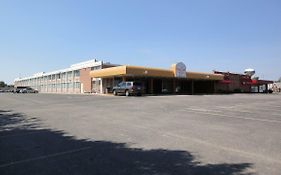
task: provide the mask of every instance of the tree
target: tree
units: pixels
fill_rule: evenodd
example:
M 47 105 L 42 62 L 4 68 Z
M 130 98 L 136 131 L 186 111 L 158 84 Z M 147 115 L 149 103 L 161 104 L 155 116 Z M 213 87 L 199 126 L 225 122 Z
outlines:
M 281 76 L 278 80 L 278 82 L 281 82 Z
M 4 81 L 0 81 L 0 87 L 5 87 L 6 85 Z

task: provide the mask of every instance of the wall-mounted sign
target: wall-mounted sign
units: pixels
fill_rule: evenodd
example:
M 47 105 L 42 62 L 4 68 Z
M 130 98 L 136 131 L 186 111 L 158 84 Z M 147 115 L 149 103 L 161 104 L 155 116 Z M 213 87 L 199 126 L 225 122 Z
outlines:
M 176 64 L 175 67 L 175 76 L 181 78 L 186 78 L 186 67 L 184 63 L 182 62 L 180 62 Z

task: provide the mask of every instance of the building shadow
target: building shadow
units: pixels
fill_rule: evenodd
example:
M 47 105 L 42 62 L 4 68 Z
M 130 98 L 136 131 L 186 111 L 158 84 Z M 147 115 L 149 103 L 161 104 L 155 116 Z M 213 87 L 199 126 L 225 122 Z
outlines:
M 195 159 L 193 155 L 187 151 L 158 149 L 150 150 L 128 148 L 125 143 L 116 143 L 105 141 L 97 141 L 79 140 L 67 135 L 62 131 L 56 131 L 49 129 L 40 129 L 40 121 L 34 118 L 28 118 L 21 114 L 1 110 L 0 115 L 0 175 L 7 175 L 24 174 L 28 175 L 35 174 L 40 175 L 75 174 L 79 175 L 83 174 L 104 175 L 193 175 L 250 175 L 246 170 L 252 166 L 250 163 L 230 164 L 203 164 Z

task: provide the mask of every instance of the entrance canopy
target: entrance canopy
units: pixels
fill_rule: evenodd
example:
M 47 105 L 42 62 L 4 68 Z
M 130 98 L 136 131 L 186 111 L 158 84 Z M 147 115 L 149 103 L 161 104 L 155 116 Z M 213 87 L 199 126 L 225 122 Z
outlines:
M 154 68 L 135 66 L 129 66 L 123 65 L 125 66 L 120 66 L 107 68 L 98 70 L 95 70 L 90 72 L 90 76 L 93 78 L 100 78 L 121 77 L 150 77 L 169 78 L 175 78 L 177 77 L 177 73 L 176 66 L 172 66 L 172 69 L 164 69 Z M 214 81 L 219 80 L 223 80 L 224 76 L 219 74 L 208 73 L 192 72 L 186 72 L 186 77 L 187 79 L 200 80 L 212 80 Z

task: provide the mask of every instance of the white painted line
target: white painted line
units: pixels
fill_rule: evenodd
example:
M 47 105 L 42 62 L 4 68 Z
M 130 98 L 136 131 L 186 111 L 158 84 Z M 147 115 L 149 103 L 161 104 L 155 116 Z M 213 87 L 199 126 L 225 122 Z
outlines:
M 233 106 L 232 107 L 218 106 L 212 107 L 215 108 L 220 108 L 216 110 L 205 109 L 193 107 L 191 105 L 191 109 L 202 110 L 212 112 L 225 112 L 223 111 L 218 111 L 221 109 L 227 110 L 227 112 L 239 112 L 253 114 L 258 114 L 254 112 L 252 112 L 258 108 L 253 109 L 255 108 L 244 108 L 246 107 L 241 108 L 237 108 Z M 281 110 L 272 109 L 274 110 L 268 109 L 257 109 L 260 110 L 267 110 L 262 112 L 270 111 L 271 113 L 269 114 L 276 116 L 280 116 L 281 118 Z M 272 111 L 276 112 L 278 113 L 272 113 Z
M 281 160 L 270 158 L 272 157 L 267 157 L 263 155 L 245 151 L 238 149 L 232 148 L 228 146 L 225 146 L 214 143 L 204 140 L 193 137 L 189 137 L 185 135 L 184 136 L 180 135 L 170 132 L 165 132 L 167 131 L 161 132 L 159 131 L 149 127 L 146 127 L 138 125 L 131 125 L 137 128 L 143 129 L 149 132 L 156 133 L 160 136 L 165 137 L 177 138 L 189 143 L 190 145 L 190 141 L 207 146 L 215 149 L 222 150 L 229 152 L 238 153 L 244 156 L 245 157 L 255 157 L 259 159 L 262 159 L 267 161 L 276 163 L 281 164 Z
M 270 157 L 267 157 L 259 154 L 248 152 L 241 150 L 240 150 L 233 148 L 220 145 L 213 143 L 198 139 L 192 137 L 188 137 L 172 133 L 166 133 L 162 136 L 172 137 L 173 138 L 177 138 L 185 140 L 190 140 L 197 143 L 209 146 L 214 148 L 217 149 L 225 150 L 225 151 L 237 153 L 242 155 L 246 157 L 255 157 L 259 159 L 263 159 L 268 161 L 276 163 L 281 164 L 281 161 L 277 159 L 277 160 Z
M 281 110 L 276 109 L 272 109 L 265 107 L 261 107 L 259 108 L 258 109 L 258 110 L 263 111 L 267 112 L 265 111 L 274 112 L 278 112 L 279 115 L 280 113 L 279 117 L 280 115 L 281 117 Z M 245 108 L 243 109 L 252 110 L 257 110 L 257 107 L 256 109 L 252 108 Z M 277 113 L 274 113 L 275 114 L 277 115 Z
M 186 111 L 198 113 L 210 115 L 222 117 L 232 118 L 241 119 L 248 120 L 259 121 L 264 122 L 277 123 L 281 123 L 281 121 L 277 120 L 263 119 L 257 118 L 247 117 L 231 116 L 226 115 L 217 113 L 216 111 L 203 110 L 199 109 L 201 110 L 189 108 L 185 108 L 186 110 Z M 206 117 L 208 117 L 207 115 Z
M 50 158 L 56 157 L 60 156 L 74 153 L 87 150 L 91 149 L 92 147 L 88 146 L 90 147 L 85 147 L 81 148 L 68 151 L 62 152 L 46 155 L 33 158 L 22 160 L 12 162 L 0 165 L 0 168 L 5 168 L 11 166 L 29 162 L 39 160 Z
M 230 112 L 240 112 L 252 114 L 257 114 L 254 112 L 252 111 L 254 110 L 256 109 L 246 108 L 246 111 L 244 107 L 244 109 L 238 108 L 234 109 L 236 108 L 230 108 L 232 109 L 228 108 L 219 107 L 217 108 L 222 108 L 229 111 Z M 279 113 L 272 113 L 271 111 L 270 115 L 279 116 L 281 117 L 281 111 L 279 110 L 262 109 L 261 109 L 257 109 L 260 110 L 274 111 Z M 251 111 L 248 110 L 253 110 Z M 215 112 L 217 112 L 216 110 Z

